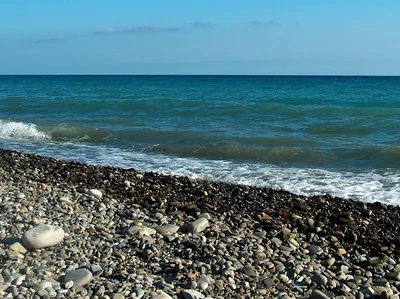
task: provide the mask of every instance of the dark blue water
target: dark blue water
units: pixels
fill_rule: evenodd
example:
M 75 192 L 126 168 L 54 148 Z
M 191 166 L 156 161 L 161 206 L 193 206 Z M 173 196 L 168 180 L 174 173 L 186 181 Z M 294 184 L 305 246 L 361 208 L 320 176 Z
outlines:
M 0 76 L 0 145 L 6 148 L 97 164 L 104 164 L 199 177 L 216 180 L 286 189 L 301 194 L 314 194 L 325 193 L 367 201 L 380 201 L 399 204 L 400 189 L 400 77 L 252 76 Z

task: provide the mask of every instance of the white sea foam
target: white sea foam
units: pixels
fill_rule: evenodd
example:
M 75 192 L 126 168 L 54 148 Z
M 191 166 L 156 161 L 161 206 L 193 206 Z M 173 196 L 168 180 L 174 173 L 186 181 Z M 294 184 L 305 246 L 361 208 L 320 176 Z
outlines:
M 0 138 L 10 139 L 29 140 L 38 140 L 51 139 L 48 135 L 38 130 L 35 124 L 28 124 L 21 122 L 16 122 L 10 121 L 0 120 Z
M 362 172 L 345 172 L 306 168 L 286 168 L 262 164 L 240 163 L 218 160 L 204 160 L 192 158 L 182 158 L 157 154 L 151 154 L 134 150 L 130 151 L 115 148 L 96 145 L 88 145 L 68 143 L 59 144 L 46 142 L 40 144 L 22 143 L 14 142 L 7 144 L 7 148 L 70 160 L 75 160 L 92 164 L 116 166 L 127 168 L 134 168 L 141 171 L 150 171 L 176 175 L 183 175 L 193 178 L 200 178 L 209 180 L 286 190 L 296 194 L 310 196 L 328 194 L 339 197 L 367 202 L 373 202 L 377 201 L 388 204 L 400 205 L 400 170 L 390 170 L 380 173 L 376 171 Z

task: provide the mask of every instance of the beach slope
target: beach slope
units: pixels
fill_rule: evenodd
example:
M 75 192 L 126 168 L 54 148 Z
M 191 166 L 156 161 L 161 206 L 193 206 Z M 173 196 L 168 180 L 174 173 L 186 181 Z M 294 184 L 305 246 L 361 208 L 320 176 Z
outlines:
M 35 295 L 63 298 L 81 298 L 270 298 L 398 298 L 400 287 L 400 208 L 379 203 L 370 204 L 328 196 L 305 197 L 277 190 L 190 179 L 179 176 L 168 176 L 156 173 L 142 173 L 132 169 L 89 165 L 0 149 L 0 296 L 11 295 L 29 299 Z M 36 248 L 28 237 L 35 233 L 45 246 Z

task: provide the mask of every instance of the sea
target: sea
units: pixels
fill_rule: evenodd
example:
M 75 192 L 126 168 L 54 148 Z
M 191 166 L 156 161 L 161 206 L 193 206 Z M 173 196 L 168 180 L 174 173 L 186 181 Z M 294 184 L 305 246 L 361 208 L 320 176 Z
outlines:
M 286 190 L 296 194 L 308 196 L 326 194 L 366 202 L 380 202 L 393 205 L 400 205 L 400 77 L 336 76 L 88 76 L 0 76 L 0 148 L 99 165 L 115 166 L 209 180 Z

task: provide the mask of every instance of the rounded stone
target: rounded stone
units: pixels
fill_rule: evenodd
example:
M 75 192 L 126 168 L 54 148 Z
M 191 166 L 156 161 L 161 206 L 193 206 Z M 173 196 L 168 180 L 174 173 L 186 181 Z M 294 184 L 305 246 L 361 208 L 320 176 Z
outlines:
M 40 225 L 25 232 L 22 237 L 22 242 L 25 247 L 29 249 L 35 249 L 48 247 L 53 246 L 59 243 L 63 240 L 65 234 L 63 229 L 59 227 L 48 225 Z
M 174 233 L 178 231 L 180 227 L 178 225 L 170 224 L 165 224 L 167 225 L 156 226 L 155 229 L 158 233 L 165 234 L 170 234 Z
M 139 287 L 136 287 L 133 291 L 135 294 L 137 298 L 141 298 L 143 297 L 145 293 L 143 289 Z
M 133 235 L 148 236 L 153 235 L 157 232 L 156 231 L 154 228 L 143 226 L 145 225 L 133 225 L 133 226 L 129 228 L 128 233 Z
M 74 287 L 80 287 L 90 282 L 93 276 L 91 272 L 87 269 L 83 268 L 81 269 L 73 270 L 68 272 L 64 277 L 64 282 L 66 283 L 70 281 L 72 281 Z
M 186 299 L 200 299 L 205 298 L 205 295 L 199 292 L 199 291 L 188 289 L 183 291 L 183 297 Z
M 312 275 L 311 280 L 314 282 L 318 285 L 323 285 L 323 286 L 327 284 L 328 282 L 328 278 L 321 274 L 317 274 L 313 276 Z
M 333 265 L 335 262 L 336 261 L 334 257 L 331 257 L 327 259 L 322 262 L 322 265 L 326 267 L 330 267 L 333 266 Z
M 163 291 L 161 289 L 159 292 L 151 297 L 153 299 L 172 299 L 172 297 Z
M 191 234 L 196 234 L 201 232 L 205 230 L 208 226 L 209 224 L 208 219 L 202 217 L 198 219 L 197 220 L 190 224 L 189 228 L 189 232 L 193 233 Z
M 99 199 L 103 198 L 102 197 L 102 192 L 100 190 L 96 189 L 89 189 L 88 192 L 88 194 L 93 196 Z
M 208 288 L 209 284 L 206 282 L 200 282 L 198 285 L 201 290 L 204 290 Z
M 314 289 L 312 293 L 310 298 L 313 299 L 328 299 L 331 298 L 324 293 L 323 292 L 316 289 Z

